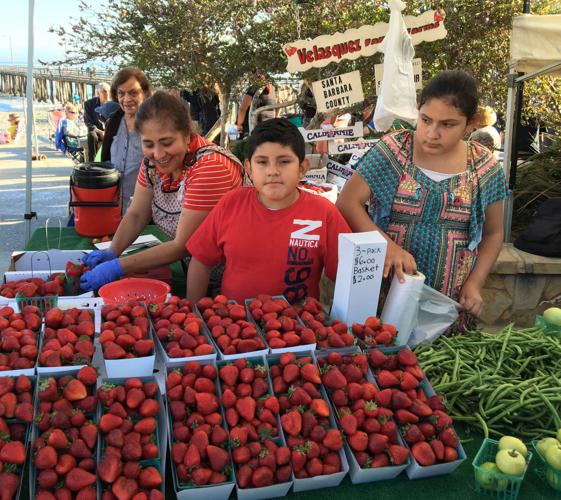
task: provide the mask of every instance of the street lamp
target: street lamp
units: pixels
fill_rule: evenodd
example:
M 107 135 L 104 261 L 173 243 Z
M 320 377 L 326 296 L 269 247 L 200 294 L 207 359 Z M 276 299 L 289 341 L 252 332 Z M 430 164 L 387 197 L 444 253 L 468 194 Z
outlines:
M 12 39 L 10 35 L 0 35 L 1 36 L 7 38 L 8 38 L 9 42 L 10 52 L 11 65 L 15 64 L 14 63 L 13 57 L 12 40 Z

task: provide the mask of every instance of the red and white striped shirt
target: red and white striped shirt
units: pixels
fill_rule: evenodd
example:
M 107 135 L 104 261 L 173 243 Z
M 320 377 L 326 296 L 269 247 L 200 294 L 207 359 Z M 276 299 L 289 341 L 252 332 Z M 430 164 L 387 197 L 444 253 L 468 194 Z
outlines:
M 241 185 L 243 178 L 242 171 L 239 165 L 220 153 L 211 152 L 203 156 L 186 171 L 185 184 L 185 192 L 183 204 L 183 208 L 195 210 L 210 211 L 226 193 L 236 187 Z M 200 148 L 211 143 L 195 133 L 189 145 L 189 153 L 194 153 Z M 138 173 L 137 182 L 144 187 L 151 189 L 151 184 L 146 180 L 145 169 L 141 167 Z M 170 183 L 169 176 L 161 173 L 157 168 L 155 170 L 165 184 Z M 175 183 L 184 179 L 181 175 Z

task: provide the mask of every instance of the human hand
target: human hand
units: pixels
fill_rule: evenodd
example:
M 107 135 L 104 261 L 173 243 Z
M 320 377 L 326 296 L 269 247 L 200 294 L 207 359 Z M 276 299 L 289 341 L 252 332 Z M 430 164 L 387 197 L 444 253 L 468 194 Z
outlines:
M 388 244 L 386 256 L 384 264 L 384 279 L 388 276 L 392 267 L 400 283 L 404 283 L 404 274 L 415 275 L 417 268 L 414 257 L 408 252 L 392 241 L 388 241 Z
M 468 312 L 476 316 L 479 316 L 483 308 L 483 299 L 480 292 L 480 287 L 476 285 L 468 279 L 464 284 L 461 290 L 459 298 L 459 302 L 462 307 Z
M 85 255 L 82 259 L 83 264 L 90 268 L 90 270 L 95 268 L 96 266 L 100 264 L 117 258 L 116 254 L 111 250 L 107 249 L 108 250 L 95 250 Z
M 124 276 L 124 273 L 118 259 L 113 259 L 100 264 L 94 269 L 82 275 L 80 282 L 80 287 L 86 291 L 96 291 L 101 287 L 106 284 L 116 280 Z

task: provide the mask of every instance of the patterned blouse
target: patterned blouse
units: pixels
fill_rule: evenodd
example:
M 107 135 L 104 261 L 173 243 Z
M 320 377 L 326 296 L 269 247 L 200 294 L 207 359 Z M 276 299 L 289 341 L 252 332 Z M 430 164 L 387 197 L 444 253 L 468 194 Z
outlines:
M 413 132 L 405 129 L 386 135 L 362 157 L 356 169 L 371 190 L 370 213 L 375 223 L 399 245 L 414 256 L 418 270 L 426 275 L 426 284 L 456 300 L 466 279 L 474 267 L 477 256 L 477 247 L 481 240 L 486 207 L 505 198 L 507 192 L 504 173 L 490 151 L 477 143 L 468 143 L 468 160 L 466 171 L 440 181 L 433 180 L 413 163 Z

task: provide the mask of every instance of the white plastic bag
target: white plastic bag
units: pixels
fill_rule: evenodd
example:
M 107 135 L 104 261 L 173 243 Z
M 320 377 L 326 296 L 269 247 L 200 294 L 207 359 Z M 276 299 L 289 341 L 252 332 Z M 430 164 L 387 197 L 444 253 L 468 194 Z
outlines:
M 419 345 L 421 343 L 431 343 L 446 331 L 458 317 L 462 306 L 449 297 L 441 293 L 426 285 L 423 285 L 418 307 L 417 324 L 409 338 L 408 345 L 412 347 Z
M 376 130 L 385 131 L 389 129 L 395 119 L 402 119 L 414 125 L 417 118 L 416 93 L 414 81 L 412 60 L 415 53 L 411 37 L 408 33 L 401 11 L 405 8 L 405 3 L 400 0 L 389 0 L 389 4 L 391 12 L 388 32 L 379 50 L 384 53 L 384 71 L 381 86 L 381 91 L 377 101 L 374 116 L 374 122 Z

